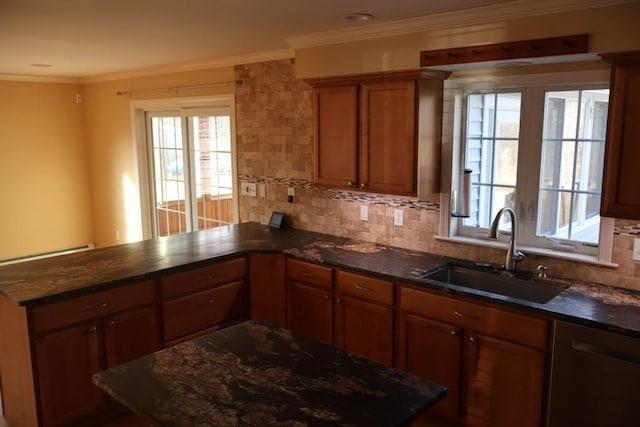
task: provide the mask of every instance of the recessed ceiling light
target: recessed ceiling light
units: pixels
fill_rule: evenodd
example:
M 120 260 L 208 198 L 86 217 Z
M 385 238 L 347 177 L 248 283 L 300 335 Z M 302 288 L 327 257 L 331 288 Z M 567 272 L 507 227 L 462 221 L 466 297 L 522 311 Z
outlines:
M 342 19 L 346 21 L 354 21 L 358 22 L 372 20 L 376 18 L 373 15 L 364 13 L 353 13 L 349 14 L 346 14 L 341 16 L 341 20 Z
M 36 67 L 45 68 L 54 66 L 52 64 L 36 63 L 31 63 L 33 64 L 28 64 L 33 67 Z

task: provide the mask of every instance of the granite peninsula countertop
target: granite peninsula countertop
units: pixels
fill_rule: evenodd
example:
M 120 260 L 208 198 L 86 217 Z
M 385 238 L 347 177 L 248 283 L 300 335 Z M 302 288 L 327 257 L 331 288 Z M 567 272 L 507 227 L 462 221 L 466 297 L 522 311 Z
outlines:
M 118 401 L 156 426 L 368 426 L 404 426 L 445 395 L 445 388 L 429 381 L 264 322 L 249 321 L 157 352 L 96 374 L 93 379 L 96 384 Z
M 4 266 L 0 267 L 0 293 L 19 305 L 36 305 L 171 272 L 187 265 L 194 267 L 212 260 L 256 252 L 284 253 L 301 259 L 360 272 L 377 275 L 396 281 L 447 293 L 474 297 L 480 300 L 532 311 L 557 318 L 640 337 L 640 293 L 600 284 L 571 281 L 557 281 L 567 289 L 546 304 L 542 304 L 515 299 L 471 289 L 448 285 L 421 278 L 423 273 L 453 261 L 463 264 L 470 262 L 436 255 L 312 232 L 292 229 L 275 230 L 257 223 L 244 223 L 229 226 L 98 249 Z

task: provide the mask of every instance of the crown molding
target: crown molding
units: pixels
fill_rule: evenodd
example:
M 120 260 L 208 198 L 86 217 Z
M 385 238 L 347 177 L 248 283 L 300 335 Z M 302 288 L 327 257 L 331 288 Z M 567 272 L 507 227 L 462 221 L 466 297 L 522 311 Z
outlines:
M 76 84 L 81 84 L 82 82 L 80 78 L 72 77 L 60 77 L 48 76 L 30 75 L 8 74 L 0 74 L 0 81 L 9 81 L 30 82 L 53 83 Z
M 486 24 L 491 22 L 572 11 L 634 2 L 638 0 L 517 0 L 506 4 L 499 4 L 412 18 L 377 24 L 370 24 L 365 26 L 327 32 L 315 33 L 291 37 L 284 40 L 293 48 L 296 49 L 335 44 L 428 31 L 439 30 L 474 25 Z
M 135 70 L 80 78 L 81 83 L 94 83 L 143 77 L 184 72 L 195 71 L 206 69 L 226 67 L 245 64 L 262 62 L 285 59 L 295 58 L 295 51 L 292 49 L 282 49 L 235 56 L 183 63 L 157 67 L 153 67 Z

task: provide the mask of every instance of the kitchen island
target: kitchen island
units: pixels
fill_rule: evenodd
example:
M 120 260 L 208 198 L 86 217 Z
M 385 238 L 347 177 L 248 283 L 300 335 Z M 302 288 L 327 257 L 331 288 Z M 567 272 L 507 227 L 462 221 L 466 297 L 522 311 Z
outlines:
M 412 375 L 264 322 L 250 321 L 162 350 L 150 355 L 96 374 L 93 379 L 96 384 L 118 401 L 155 426 L 259 426 L 282 425 L 318 426 L 333 425 L 356 426 L 405 426 L 446 394 L 444 387 Z

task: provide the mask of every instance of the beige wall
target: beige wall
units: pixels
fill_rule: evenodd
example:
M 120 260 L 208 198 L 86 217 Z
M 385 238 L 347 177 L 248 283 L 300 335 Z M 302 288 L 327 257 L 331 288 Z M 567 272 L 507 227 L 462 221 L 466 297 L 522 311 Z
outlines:
M 86 244 L 93 241 L 90 202 L 89 176 L 84 133 L 82 104 L 76 103 L 75 94 L 81 92 L 81 86 L 73 84 L 19 82 L 0 81 L 0 259 L 8 258 Z
M 480 25 L 471 25 L 426 31 L 391 37 L 379 38 L 332 45 L 300 49 L 296 51 L 296 74 L 298 78 L 393 70 L 414 69 L 419 67 L 419 55 L 422 50 L 439 49 L 577 34 L 589 33 L 589 52 L 598 53 L 636 49 L 640 48 L 640 26 L 638 22 L 640 15 L 640 1 L 611 7 L 600 8 L 494 22 Z

